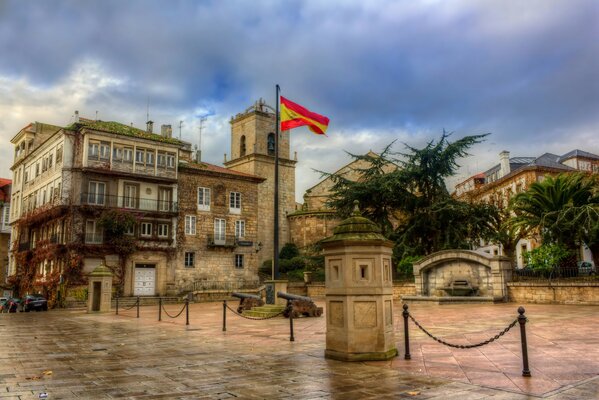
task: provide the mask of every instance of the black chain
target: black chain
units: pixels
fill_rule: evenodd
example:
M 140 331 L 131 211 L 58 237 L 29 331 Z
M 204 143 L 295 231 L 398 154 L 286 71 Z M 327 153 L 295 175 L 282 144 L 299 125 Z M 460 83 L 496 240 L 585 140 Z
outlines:
M 414 322 L 415 325 L 427 335 L 434 340 L 440 343 L 453 348 L 466 349 L 474 348 L 483 346 L 493 342 L 498 339 L 505 334 L 518 323 L 518 319 L 516 319 L 503 330 L 491 338 L 482 342 L 470 345 L 458 345 L 447 342 L 435 336 L 429 332 L 424 328 L 413 318 L 411 314 L 408 314 L 410 319 Z
M 246 316 L 237 312 L 237 311 L 231 308 L 230 308 L 228 304 L 226 304 L 226 308 L 228 309 L 236 315 L 246 319 L 253 320 L 264 320 L 271 319 L 277 317 L 281 315 L 285 312 L 286 309 L 274 315 L 260 318 L 261 317 L 252 317 Z
M 132 306 L 128 308 L 124 308 L 123 310 L 126 311 L 130 310 L 137 306 L 139 302 L 139 298 Z
M 165 312 L 167 316 L 174 319 L 180 316 L 187 306 L 187 304 L 184 304 L 183 307 L 179 313 L 175 316 L 171 316 L 168 312 L 164 307 L 164 305 L 162 305 L 162 308 L 164 312 Z

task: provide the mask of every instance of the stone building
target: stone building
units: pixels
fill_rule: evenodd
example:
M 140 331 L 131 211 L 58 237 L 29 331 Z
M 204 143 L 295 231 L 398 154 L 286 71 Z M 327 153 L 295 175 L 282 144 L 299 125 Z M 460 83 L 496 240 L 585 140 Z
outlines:
M 275 158 L 275 128 L 276 120 L 274 110 L 260 100 L 244 112 L 237 115 L 231 119 L 231 159 L 223 164 L 229 170 L 266 178 L 258 187 L 258 204 L 257 241 L 263 244 L 262 250 L 258 253 L 260 263 L 265 260 L 273 258 L 274 250 L 274 180 Z M 289 223 L 286 216 L 295 211 L 295 166 L 297 162 L 297 156 L 291 159 L 290 150 L 289 131 L 282 131 L 278 140 L 279 148 L 279 243 L 281 248 L 289 239 Z
M 146 131 L 115 122 L 97 121 L 81 118 L 75 112 L 75 123 L 65 128 L 36 122 L 24 127 L 11 141 L 15 147 L 11 219 L 13 242 L 10 270 L 15 285 L 23 291 L 48 291 L 63 282 L 80 283 L 84 275 L 103 263 L 119 270 L 125 295 L 152 295 L 166 293 L 169 277 L 167 266 L 175 252 L 176 241 L 175 232 L 177 212 L 177 166 L 179 161 L 190 160 L 190 145 L 172 138 L 170 126 L 163 126 L 161 135 L 153 133 L 153 123 L 149 121 Z M 100 222 L 109 210 L 119 218 L 135 218 L 135 226 L 128 227 L 124 235 L 135 239 L 133 248 L 125 249 L 109 241 Z
M 10 235 L 11 231 L 10 226 L 10 211 L 11 189 L 11 185 L 12 181 L 8 179 L 0 178 L 0 288 L 5 287 L 6 279 L 8 275 L 9 255 Z
M 202 162 L 181 164 L 178 178 L 179 200 L 179 220 L 177 232 L 177 261 L 174 273 L 174 285 L 180 291 L 193 291 L 201 287 L 226 288 L 235 288 L 250 285 L 258 280 L 258 260 L 263 250 L 264 242 L 260 241 L 258 233 L 259 217 L 258 212 L 259 196 L 259 187 L 266 179 Z
M 532 183 L 542 181 L 545 176 L 571 172 L 582 171 L 590 173 L 599 173 L 599 156 L 580 150 L 574 150 L 560 156 L 548 152 L 538 157 L 510 157 L 509 151 L 504 151 L 499 154 L 500 162 L 485 172 L 476 175 L 456 185 L 454 194 L 458 199 L 493 204 L 501 208 L 507 207 L 511 198 L 516 194 L 525 191 Z M 517 243 L 515 256 L 518 268 L 522 268 L 524 264 L 523 254 L 541 245 L 539 238 L 524 238 Z M 495 255 L 503 255 L 501 247 L 494 243 L 483 243 L 480 249 Z M 592 261 L 592 256 L 589 250 L 583 246 L 581 250 L 580 258 L 586 261 Z

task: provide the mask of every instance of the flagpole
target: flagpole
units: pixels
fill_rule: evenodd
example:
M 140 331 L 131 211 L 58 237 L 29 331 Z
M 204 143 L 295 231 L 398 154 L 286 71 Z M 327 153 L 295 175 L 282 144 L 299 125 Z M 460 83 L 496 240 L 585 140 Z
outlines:
M 273 272 L 273 279 L 275 280 L 279 279 L 279 250 L 278 252 L 279 244 L 279 142 L 280 120 L 280 88 L 278 84 L 276 84 L 276 112 L 275 145 L 275 151 L 274 192 L 274 227 Z

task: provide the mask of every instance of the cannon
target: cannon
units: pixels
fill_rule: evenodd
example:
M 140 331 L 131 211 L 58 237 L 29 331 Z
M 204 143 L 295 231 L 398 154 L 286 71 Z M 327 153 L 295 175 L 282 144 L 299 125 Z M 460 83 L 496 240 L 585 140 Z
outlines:
M 259 296 L 250 294 L 233 292 L 231 294 L 232 296 L 240 299 L 239 306 L 238 304 L 237 312 L 241 314 L 245 310 L 250 310 L 254 307 L 263 306 L 264 304 L 263 300 Z
M 299 316 L 320 317 L 323 312 L 323 307 L 317 307 L 316 305 L 310 297 L 301 296 L 282 292 L 277 292 L 277 297 L 282 298 L 287 300 L 288 306 L 283 314 L 287 319 L 292 312 L 293 314 L 293 318 L 298 318 Z

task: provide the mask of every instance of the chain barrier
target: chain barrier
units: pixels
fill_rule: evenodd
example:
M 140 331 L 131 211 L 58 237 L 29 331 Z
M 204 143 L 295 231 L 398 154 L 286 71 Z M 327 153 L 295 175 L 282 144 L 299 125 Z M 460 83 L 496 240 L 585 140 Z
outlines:
M 226 308 L 228 309 L 236 315 L 243 318 L 250 320 L 265 320 L 274 318 L 282 315 L 282 314 L 286 311 L 284 310 L 274 315 L 266 317 L 251 317 L 243 315 L 244 314 L 237 313 L 237 311 L 233 309 L 227 304 L 226 303 Z
M 127 311 L 132 309 L 138 305 L 139 301 L 139 298 L 132 306 L 127 308 L 123 308 L 123 311 Z
M 469 349 L 483 346 L 491 343 L 498 339 L 505 334 L 519 322 L 517 318 L 511 323 L 503 330 L 491 338 L 486 340 L 479 343 L 468 345 L 463 345 L 453 344 L 445 341 L 439 338 L 432 334 L 423 327 L 415 320 L 411 314 L 408 314 L 409 317 L 419 329 L 431 338 L 441 344 L 454 348 L 465 349 Z
M 170 315 L 166 309 L 165 309 L 163 304 L 161 304 L 162 309 L 166 314 L 169 317 L 174 319 L 179 317 L 183 312 L 186 309 L 187 305 L 188 304 L 184 304 L 183 307 L 179 313 L 175 316 Z

